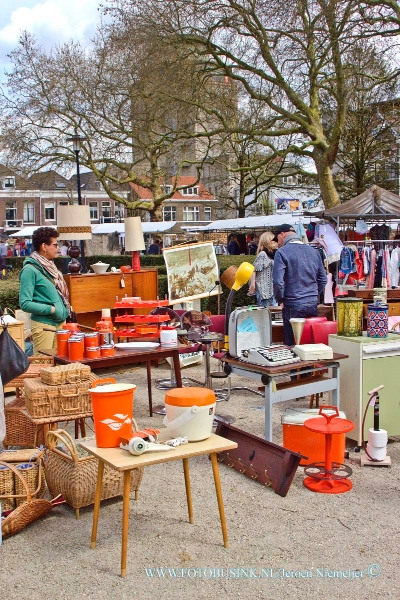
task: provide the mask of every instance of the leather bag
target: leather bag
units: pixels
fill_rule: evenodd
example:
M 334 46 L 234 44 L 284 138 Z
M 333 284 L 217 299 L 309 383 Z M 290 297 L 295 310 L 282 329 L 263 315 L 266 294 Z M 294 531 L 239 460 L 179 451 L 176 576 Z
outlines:
M 3 386 L 6 386 L 10 381 L 26 372 L 30 364 L 28 356 L 25 353 L 17 343 L 11 336 L 8 331 L 7 326 L 1 318 L 0 320 L 0 373 Z

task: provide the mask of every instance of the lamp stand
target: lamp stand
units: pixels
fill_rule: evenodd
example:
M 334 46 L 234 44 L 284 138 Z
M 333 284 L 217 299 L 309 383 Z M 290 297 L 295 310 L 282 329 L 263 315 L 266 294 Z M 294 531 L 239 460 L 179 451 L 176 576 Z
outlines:
M 138 271 L 141 269 L 140 260 L 140 251 L 133 251 L 132 254 L 132 270 L 134 271 Z

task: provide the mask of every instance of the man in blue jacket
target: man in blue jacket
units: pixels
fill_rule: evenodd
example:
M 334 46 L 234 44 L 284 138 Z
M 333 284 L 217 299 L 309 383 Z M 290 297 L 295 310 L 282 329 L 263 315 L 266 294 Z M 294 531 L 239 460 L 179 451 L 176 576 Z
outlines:
M 325 269 L 319 252 L 314 248 L 302 243 L 293 227 L 289 224 L 283 224 L 276 229 L 274 241 L 278 241 L 279 247 L 274 257 L 273 276 L 273 283 L 274 295 L 278 303 L 283 305 L 283 320 L 285 344 L 292 347 L 295 343 L 293 332 L 290 322 L 290 318 L 305 318 L 318 316 L 317 307 L 320 294 L 324 291 L 327 281 Z

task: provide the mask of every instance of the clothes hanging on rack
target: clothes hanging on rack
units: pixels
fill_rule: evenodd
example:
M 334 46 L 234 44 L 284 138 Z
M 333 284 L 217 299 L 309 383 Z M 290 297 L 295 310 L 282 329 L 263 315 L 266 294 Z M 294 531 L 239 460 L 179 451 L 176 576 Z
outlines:
M 327 260 L 329 264 L 338 261 L 340 258 L 341 252 L 343 248 L 343 244 L 339 238 L 335 230 L 331 224 L 323 221 L 318 223 L 315 229 L 315 238 L 323 239 L 326 244 Z
M 399 269 L 400 265 L 400 247 L 395 247 L 392 251 L 390 259 L 389 268 L 391 287 L 398 287 L 399 283 L 400 273 Z

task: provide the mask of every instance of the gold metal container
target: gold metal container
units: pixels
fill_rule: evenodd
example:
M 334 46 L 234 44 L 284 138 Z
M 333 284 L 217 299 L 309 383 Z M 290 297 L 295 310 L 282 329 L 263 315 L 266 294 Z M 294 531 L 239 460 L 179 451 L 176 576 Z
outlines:
M 362 331 L 363 305 L 363 300 L 358 298 L 338 298 L 336 306 L 338 329 L 337 334 L 343 336 L 351 337 L 362 336 Z

